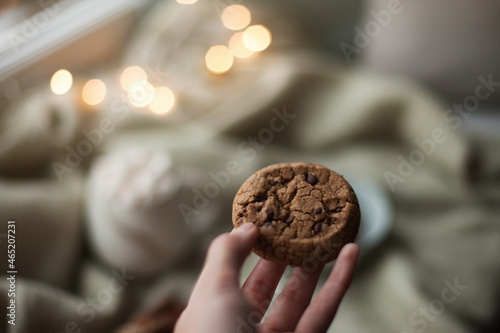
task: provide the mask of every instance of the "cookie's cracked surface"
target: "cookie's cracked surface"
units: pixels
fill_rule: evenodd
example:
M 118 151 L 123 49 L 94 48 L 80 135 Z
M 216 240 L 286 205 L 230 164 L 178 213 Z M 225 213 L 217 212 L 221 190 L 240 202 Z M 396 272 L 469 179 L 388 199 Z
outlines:
M 343 245 L 354 241 L 358 231 L 360 219 L 360 209 L 355 193 L 345 179 L 340 175 L 321 165 L 302 162 L 271 165 L 258 171 L 245 181 L 234 198 L 232 218 L 234 227 L 238 227 L 245 223 L 254 223 L 259 229 L 259 237 L 253 252 L 264 258 L 281 264 L 300 266 L 308 263 L 320 265 L 336 259 Z

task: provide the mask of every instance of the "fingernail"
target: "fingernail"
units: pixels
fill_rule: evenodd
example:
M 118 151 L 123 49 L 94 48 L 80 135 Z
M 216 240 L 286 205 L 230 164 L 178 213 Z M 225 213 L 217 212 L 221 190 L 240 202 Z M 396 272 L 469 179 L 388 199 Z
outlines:
M 253 228 L 254 227 L 252 223 L 246 223 L 242 225 L 235 229 L 237 230 L 234 231 L 239 232 L 244 232 L 249 230 Z

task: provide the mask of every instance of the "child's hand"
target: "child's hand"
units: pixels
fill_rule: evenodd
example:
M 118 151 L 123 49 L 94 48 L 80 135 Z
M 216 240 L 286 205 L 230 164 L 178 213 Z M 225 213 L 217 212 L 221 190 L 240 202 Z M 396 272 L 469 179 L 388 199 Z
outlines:
M 209 249 L 204 268 L 194 289 L 187 307 L 177 322 L 175 329 L 176 333 L 199 333 L 288 332 L 302 332 L 306 333 L 326 332 L 352 279 L 359 254 L 359 247 L 354 244 L 347 244 L 342 250 L 328 279 L 311 304 L 311 298 L 321 273 L 322 269 L 307 274 L 302 268 L 297 268 L 266 318 L 261 322 L 262 317 L 267 309 L 276 287 L 286 267 L 261 259 L 257 264 L 241 289 L 239 285 L 239 274 L 242 265 L 257 240 L 258 232 L 256 227 L 251 223 L 243 225 L 229 234 L 224 234 L 215 239 Z

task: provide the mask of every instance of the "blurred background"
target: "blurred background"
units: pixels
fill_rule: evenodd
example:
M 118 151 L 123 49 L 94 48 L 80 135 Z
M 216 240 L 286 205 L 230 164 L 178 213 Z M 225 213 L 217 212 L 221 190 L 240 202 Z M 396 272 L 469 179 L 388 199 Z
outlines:
M 0 248 L 7 253 L 7 220 L 16 221 L 17 305 L 15 327 L 0 319 L 5 332 L 55 331 L 130 332 L 169 331 L 187 300 L 211 240 L 222 232 L 231 231 L 231 201 L 242 182 L 258 169 L 275 162 L 306 161 L 321 163 L 344 175 L 356 191 L 362 210 L 362 226 L 357 241 L 363 250 L 357 276 L 330 330 L 361 332 L 497 332 L 500 326 L 500 263 L 497 258 L 500 248 L 500 39 L 500 4 L 495 2 L 382 0 L 346 1 L 176 0 L 167 1 L 107 0 L 8 0 L 0 2 Z M 9 284 L 1 282 L 1 303 L 7 306 Z M 244 279 L 258 258 L 252 255 L 243 268 Z M 1 275 L 8 271 L 6 259 L 1 261 Z

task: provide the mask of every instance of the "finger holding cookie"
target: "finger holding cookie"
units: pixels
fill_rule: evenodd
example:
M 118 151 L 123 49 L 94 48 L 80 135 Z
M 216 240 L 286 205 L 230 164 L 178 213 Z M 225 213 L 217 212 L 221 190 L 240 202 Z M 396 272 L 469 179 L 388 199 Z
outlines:
M 359 226 L 359 205 L 353 190 L 343 177 L 321 165 L 303 162 L 272 165 L 257 172 L 244 183 L 235 197 L 233 205 L 233 232 L 219 236 L 210 246 L 204 267 L 187 307 L 176 324 L 175 332 L 278 332 L 326 332 L 353 277 L 359 254 L 359 246 L 350 243 L 355 239 Z M 262 257 L 240 289 L 239 283 L 240 269 L 251 250 Z M 287 265 L 296 267 L 285 287 L 269 311 L 268 308 Z M 324 265 L 336 258 L 338 258 L 330 275 L 316 297 L 311 301 Z

